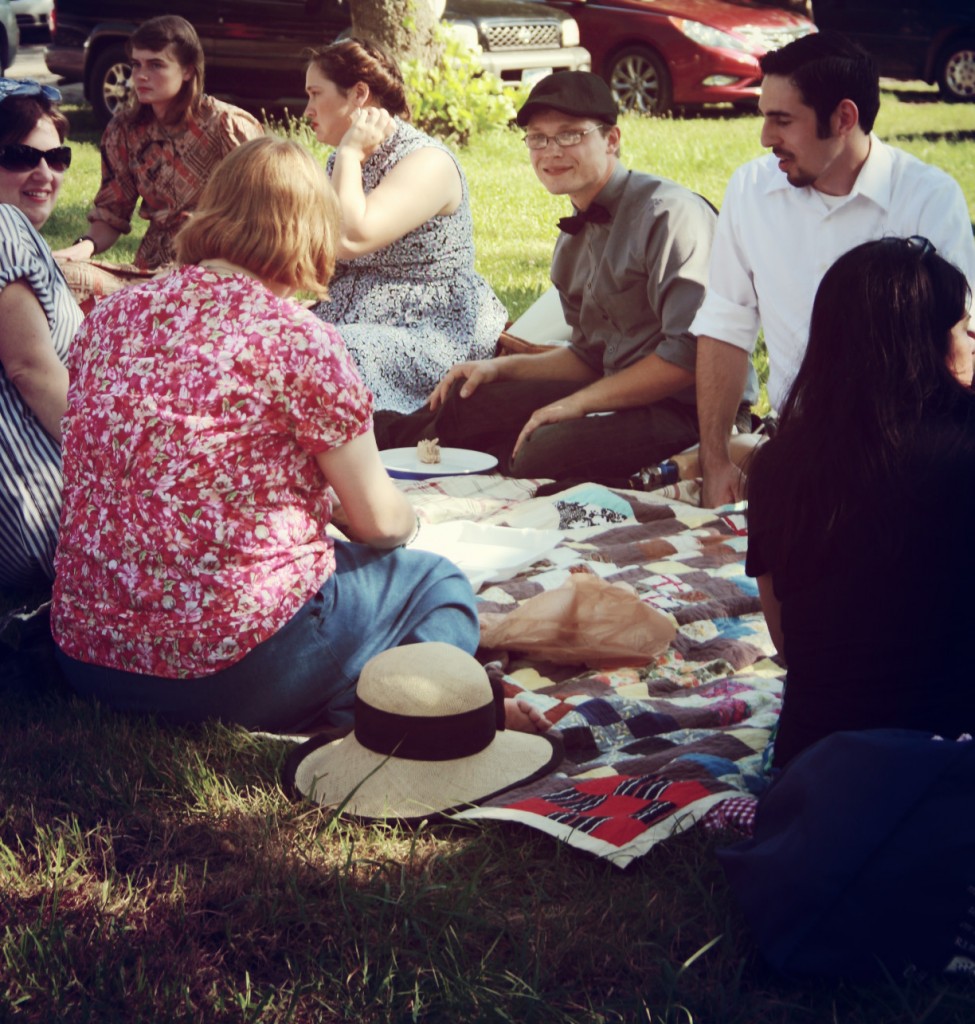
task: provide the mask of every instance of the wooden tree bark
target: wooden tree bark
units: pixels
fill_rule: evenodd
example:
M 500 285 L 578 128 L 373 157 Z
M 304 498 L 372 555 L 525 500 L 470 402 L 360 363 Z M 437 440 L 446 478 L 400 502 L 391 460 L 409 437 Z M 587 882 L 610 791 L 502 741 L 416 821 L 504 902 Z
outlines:
M 432 33 L 443 12 L 446 0 L 349 0 L 353 35 L 379 43 L 399 61 L 418 59 L 426 63 L 435 63 L 437 51 Z

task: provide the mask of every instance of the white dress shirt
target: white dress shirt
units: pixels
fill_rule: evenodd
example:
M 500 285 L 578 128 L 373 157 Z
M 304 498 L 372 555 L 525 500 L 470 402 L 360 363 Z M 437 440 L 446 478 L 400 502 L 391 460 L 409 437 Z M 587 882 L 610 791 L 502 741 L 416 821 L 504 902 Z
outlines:
M 772 153 L 737 168 L 728 185 L 713 245 L 707 294 L 690 328 L 694 334 L 709 336 L 752 352 L 761 326 L 769 354 L 768 395 L 773 408 L 781 407 L 806 348 L 814 296 L 825 272 L 839 256 L 860 243 L 887 236 L 923 235 L 931 240 L 941 255 L 961 269 L 971 285 L 975 285 L 975 246 L 967 204 L 959 186 L 947 173 L 871 136 L 871 150 L 849 196 L 825 197 L 811 186 L 797 188 L 789 184 Z

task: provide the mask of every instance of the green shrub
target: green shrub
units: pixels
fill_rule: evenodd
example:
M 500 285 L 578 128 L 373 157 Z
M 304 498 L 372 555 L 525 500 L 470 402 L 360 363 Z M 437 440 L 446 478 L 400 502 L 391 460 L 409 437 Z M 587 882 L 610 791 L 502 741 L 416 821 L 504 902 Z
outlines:
M 403 62 L 402 69 L 415 126 L 432 135 L 465 146 L 472 136 L 485 131 L 507 128 L 514 117 L 523 95 L 523 86 L 504 83 L 496 76 L 483 71 L 474 52 L 467 48 L 447 29 L 439 26 L 436 35 L 441 46 L 440 57 L 434 66 L 426 66 L 419 61 Z

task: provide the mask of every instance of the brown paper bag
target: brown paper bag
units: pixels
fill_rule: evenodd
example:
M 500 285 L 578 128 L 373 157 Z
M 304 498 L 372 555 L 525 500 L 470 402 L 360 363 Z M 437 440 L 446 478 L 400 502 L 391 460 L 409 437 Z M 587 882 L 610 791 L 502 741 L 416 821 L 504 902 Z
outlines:
M 609 668 L 644 665 L 668 647 L 676 632 L 673 621 L 640 600 L 634 589 L 625 583 L 610 583 L 590 573 L 573 573 L 561 587 L 534 596 L 509 613 L 485 612 L 480 614 L 481 642 L 483 647 L 518 651 L 536 658 L 562 664 L 583 663 L 592 668 Z

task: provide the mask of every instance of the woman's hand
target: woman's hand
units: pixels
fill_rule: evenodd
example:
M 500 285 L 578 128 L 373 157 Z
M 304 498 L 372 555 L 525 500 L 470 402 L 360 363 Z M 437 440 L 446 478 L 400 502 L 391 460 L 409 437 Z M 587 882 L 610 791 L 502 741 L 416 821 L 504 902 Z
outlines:
M 59 261 L 72 262 L 83 261 L 91 259 L 94 255 L 94 242 L 90 239 L 86 238 L 81 241 L 59 250 L 53 252 L 54 257 Z
M 383 107 L 363 107 L 355 115 L 350 126 L 341 139 L 337 150 L 356 155 L 362 164 L 395 130 L 393 118 Z
M 95 221 L 89 225 L 88 231 L 82 240 L 62 249 L 57 250 L 53 254 L 57 260 L 68 262 L 88 260 L 110 248 L 120 236 L 120 232 L 112 228 L 106 223 L 102 221 Z

